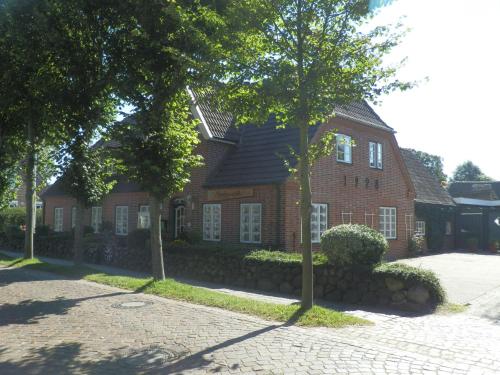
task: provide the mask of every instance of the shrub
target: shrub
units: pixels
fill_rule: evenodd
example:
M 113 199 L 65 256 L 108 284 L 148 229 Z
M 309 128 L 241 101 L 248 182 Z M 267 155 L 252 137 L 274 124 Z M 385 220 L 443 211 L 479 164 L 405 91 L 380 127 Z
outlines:
M 47 225 L 37 225 L 36 228 L 36 235 L 41 236 L 48 236 L 51 232 L 50 227 Z
M 201 242 L 202 240 L 202 236 L 199 232 L 193 231 L 185 231 L 181 233 L 180 233 L 178 237 L 178 239 L 186 242 L 190 244 L 197 244 Z
M 401 280 L 410 286 L 420 284 L 427 288 L 432 298 L 436 303 L 440 304 L 446 302 L 446 294 L 438 278 L 434 272 L 398 263 L 386 263 L 374 268 L 373 273 L 374 275 L 385 278 L 390 277 L 396 279 Z
M 333 264 L 348 267 L 371 267 L 380 263 L 384 254 L 388 249 L 388 243 L 382 234 L 364 225 L 351 224 L 335 226 L 326 231 L 321 238 L 321 248 L 328 258 L 329 262 Z
M 413 235 L 408 241 L 408 249 L 411 256 L 414 256 L 421 255 L 423 251 L 425 243 L 425 237 L 420 235 Z
M 280 251 L 264 250 L 254 250 L 243 256 L 244 260 L 249 260 L 256 261 L 264 263 L 268 262 L 284 264 L 302 264 L 302 255 L 298 253 L 293 253 Z M 313 255 L 313 265 L 319 265 L 327 263 L 327 258 L 323 253 L 315 252 Z
M 25 224 L 25 218 L 26 212 L 25 208 L 21 207 L 17 207 L 15 208 L 7 208 L 1 211 L 0 212 L 0 232 L 5 232 L 9 226 L 15 226 L 20 227 Z

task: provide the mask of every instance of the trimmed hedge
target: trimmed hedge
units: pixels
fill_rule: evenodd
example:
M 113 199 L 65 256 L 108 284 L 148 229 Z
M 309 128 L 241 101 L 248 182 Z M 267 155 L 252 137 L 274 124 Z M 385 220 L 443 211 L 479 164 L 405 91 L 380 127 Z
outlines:
M 432 298 L 439 304 L 446 302 L 446 293 L 441 284 L 439 279 L 434 272 L 399 263 L 386 263 L 374 268 L 373 273 L 375 276 L 390 277 L 405 282 L 408 286 L 419 285 L 424 286 L 430 293 Z
M 388 249 L 388 245 L 387 241 L 382 234 L 364 225 L 354 224 L 343 224 L 329 229 L 321 236 L 321 249 L 327 256 L 331 264 L 340 265 L 346 267 L 372 267 L 382 261 L 382 257 Z

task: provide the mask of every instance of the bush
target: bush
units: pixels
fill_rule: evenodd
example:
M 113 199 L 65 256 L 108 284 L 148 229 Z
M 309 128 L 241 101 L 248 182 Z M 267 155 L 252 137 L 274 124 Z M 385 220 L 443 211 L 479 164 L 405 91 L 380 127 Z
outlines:
M 253 250 L 243 256 L 243 259 L 255 261 L 265 263 L 270 262 L 284 264 L 302 264 L 302 255 L 299 253 L 293 253 L 280 251 L 264 250 Z M 315 252 L 313 255 L 313 265 L 319 265 L 327 263 L 327 258 L 323 253 Z
M 48 236 L 51 232 L 51 230 L 49 226 L 47 225 L 37 225 L 36 228 L 36 235 L 41 236 Z
M 374 275 L 386 278 L 389 277 L 406 282 L 404 283 L 410 286 L 415 285 L 422 285 L 427 288 L 434 302 L 438 304 L 444 303 L 446 299 L 446 294 L 438 278 L 434 272 L 398 263 L 387 263 L 374 268 L 373 273 Z
M 384 254 L 388 249 L 388 243 L 382 234 L 366 226 L 355 224 L 353 225 L 349 224 L 347 225 L 340 225 L 327 230 L 323 235 L 321 239 L 321 248 L 328 258 L 331 264 L 353 268 L 354 267 L 371 267 L 380 263 Z
M 425 244 L 425 240 L 424 236 L 418 235 L 413 235 L 408 241 L 408 249 L 411 256 L 417 256 L 422 254 Z
M 202 240 L 202 236 L 199 232 L 193 231 L 185 231 L 181 233 L 180 233 L 178 237 L 178 239 L 186 242 L 190 244 L 197 244 L 201 242 Z
M 25 218 L 26 212 L 25 208 L 21 207 L 17 207 L 15 208 L 7 208 L 1 211 L 0 212 L 0 232 L 6 232 L 7 228 L 11 226 L 17 226 L 18 228 L 25 224 Z

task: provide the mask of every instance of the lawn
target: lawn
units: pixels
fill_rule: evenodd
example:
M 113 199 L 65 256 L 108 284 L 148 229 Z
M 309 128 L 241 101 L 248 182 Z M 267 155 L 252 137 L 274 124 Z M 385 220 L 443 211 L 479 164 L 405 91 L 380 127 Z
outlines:
M 120 288 L 187 302 L 224 309 L 249 315 L 256 316 L 269 320 L 304 326 L 314 327 L 318 326 L 336 328 L 354 325 L 367 325 L 371 322 L 351 315 L 315 305 L 311 310 L 303 311 L 298 304 L 287 305 L 270 303 L 231 295 L 193 286 L 170 279 L 162 281 L 155 281 L 151 278 L 138 278 L 134 277 L 110 275 L 85 266 L 80 267 L 55 265 L 35 259 L 31 260 L 24 260 L 20 258 L 12 258 L 0 253 L 0 265 L 8 267 L 18 267 L 54 273 L 67 277 L 95 282 Z

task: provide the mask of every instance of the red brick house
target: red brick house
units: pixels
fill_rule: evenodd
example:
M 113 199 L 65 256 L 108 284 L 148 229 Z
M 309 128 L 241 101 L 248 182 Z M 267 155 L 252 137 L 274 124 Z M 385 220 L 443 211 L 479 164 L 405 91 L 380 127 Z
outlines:
M 277 129 L 272 119 L 260 127 L 248 125 L 238 129 L 233 126 L 231 116 L 214 111 L 206 104 L 198 103 L 196 94 L 190 91 L 193 101 L 192 112 L 200 121 L 199 127 L 201 142 L 196 151 L 205 158 L 205 166 L 192 171 L 191 182 L 169 202 L 165 202 L 163 215 L 168 239 L 173 239 L 182 232 L 198 232 L 205 241 L 221 241 L 227 243 L 242 243 L 257 247 L 270 247 L 299 252 L 301 239 L 298 201 L 299 193 L 298 185 L 284 165 L 283 157 L 289 157 L 289 145 L 297 149 L 299 140 L 297 128 Z M 318 249 L 319 237 L 326 228 L 343 223 L 359 223 L 368 225 L 381 231 L 390 243 L 390 257 L 402 257 L 406 256 L 409 233 L 408 219 L 413 220 L 415 191 L 392 129 L 380 118 L 366 102 L 338 107 L 335 117 L 326 123 L 310 128 L 310 138 L 316 142 L 327 130 L 338 129 L 336 154 L 321 159 L 313 166 L 311 179 L 313 203 L 313 246 Z M 86 222 L 99 231 L 101 222 L 110 222 L 116 235 L 126 235 L 135 228 L 149 226 L 147 193 L 141 191 L 138 185 L 121 178 L 111 194 L 99 205 L 87 211 Z M 74 200 L 64 195 L 57 182 L 44 193 L 45 222 L 55 230 L 66 231 L 71 229 Z

